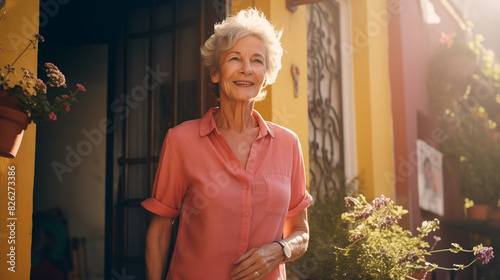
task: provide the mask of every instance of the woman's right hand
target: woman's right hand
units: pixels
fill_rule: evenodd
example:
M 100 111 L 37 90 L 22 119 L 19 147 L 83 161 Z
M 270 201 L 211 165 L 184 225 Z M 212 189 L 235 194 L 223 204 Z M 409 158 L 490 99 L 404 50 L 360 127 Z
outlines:
M 255 248 L 250 250 L 235 261 L 233 264 L 238 266 L 231 272 L 231 280 L 246 280 L 261 279 L 270 273 L 284 258 L 281 245 L 274 242 L 272 243 L 263 245 L 259 248 Z
M 164 217 L 154 214 L 152 214 L 151 222 L 148 228 L 146 239 L 146 251 L 145 255 L 146 261 L 146 279 L 151 280 L 161 280 L 165 279 L 167 269 L 166 264 L 167 264 L 169 248 L 171 236 L 173 218 Z

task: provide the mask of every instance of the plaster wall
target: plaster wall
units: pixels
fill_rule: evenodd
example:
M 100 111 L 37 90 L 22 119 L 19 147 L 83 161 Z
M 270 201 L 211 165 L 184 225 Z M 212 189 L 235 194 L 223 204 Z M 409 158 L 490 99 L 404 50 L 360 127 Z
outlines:
M 0 270 L 0 279 L 24 280 L 29 278 L 30 274 L 31 260 L 32 199 L 34 172 L 36 131 L 36 125 L 30 124 L 24 134 L 23 140 L 16 158 L 12 159 L 0 157 Z M 0 41 L 2 45 L 2 51 L 0 51 L 0 64 L 4 73 L 3 66 L 8 63 L 12 63 L 28 44 L 28 40 L 38 31 L 39 4 L 38 0 L 9 0 L 0 12 Z M 16 79 L 22 79 L 21 67 L 28 68 L 36 74 L 37 67 L 37 49 L 29 49 L 15 65 L 18 70 L 16 74 Z M 14 216 L 10 216 L 8 210 L 8 197 L 13 195 L 8 195 L 8 181 L 14 181 L 15 195 L 15 211 Z M 15 167 L 15 175 L 8 175 L 9 167 Z M 6 227 L 12 222 L 16 223 L 14 227 Z M 9 218 L 16 218 L 16 220 L 6 220 Z M 6 262 L 14 260 L 13 264 Z M 7 179 L 12 176 L 14 180 Z

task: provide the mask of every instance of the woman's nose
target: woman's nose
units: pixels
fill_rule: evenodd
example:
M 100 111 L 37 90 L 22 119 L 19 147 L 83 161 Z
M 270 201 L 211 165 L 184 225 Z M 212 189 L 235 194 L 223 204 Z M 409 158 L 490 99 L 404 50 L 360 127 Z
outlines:
M 249 60 L 243 60 L 241 72 L 245 74 L 250 74 L 252 72 L 252 68 L 251 64 Z

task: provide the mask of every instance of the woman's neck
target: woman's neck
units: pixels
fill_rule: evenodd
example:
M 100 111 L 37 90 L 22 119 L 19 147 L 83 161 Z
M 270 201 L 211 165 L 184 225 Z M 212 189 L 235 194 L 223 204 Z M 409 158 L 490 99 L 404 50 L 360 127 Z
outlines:
M 216 124 L 217 128 L 222 129 L 228 130 L 232 130 L 235 132 L 240 133 L 244 132 L 249 129 L 253 128 L 258 127 L 258 121 L 253 117 L 253 113 L 254 101 L 249 102 L 233 101 L 227 101 L 221 99 L 219 110 L 214 113 L 214 117 Z

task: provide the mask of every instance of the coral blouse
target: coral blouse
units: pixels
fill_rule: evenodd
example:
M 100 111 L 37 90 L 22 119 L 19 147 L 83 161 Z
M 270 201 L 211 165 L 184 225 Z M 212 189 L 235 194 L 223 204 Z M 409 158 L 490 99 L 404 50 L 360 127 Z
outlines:
M 213 116 L 217 108 L 212 108 L 200 119 L 185 122 L 169 130 L 163 144 L 152 196 L 140 204 L 147 210 L 163 217 L 180 217 L 178 237 L 167 278 L 171 280 L 184 279 L 230 279 L 230 272 L 236 267 L 232 263 L 248 250 L 281 239 L 286 217 L 294 216 L 302 212 L 311 203 L 312 198 L 306 190 L 305 170 L 301 148 L 298 138 L 292 131 L 272 123 L 264 121 L 257 111 L 252 111 L 259 124 L 259 133 L 251 148 L 245 170 L 223 137 L 218 131 Z M 268 280 L 285 279 L 285 268 L 283 263 L 278 266 L 264 279 Z

